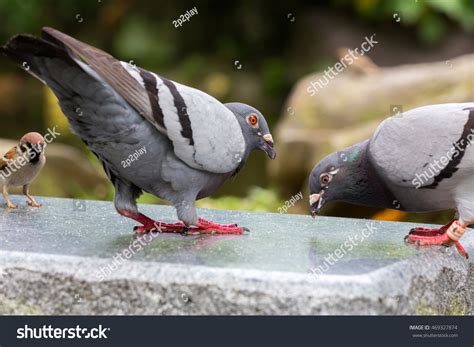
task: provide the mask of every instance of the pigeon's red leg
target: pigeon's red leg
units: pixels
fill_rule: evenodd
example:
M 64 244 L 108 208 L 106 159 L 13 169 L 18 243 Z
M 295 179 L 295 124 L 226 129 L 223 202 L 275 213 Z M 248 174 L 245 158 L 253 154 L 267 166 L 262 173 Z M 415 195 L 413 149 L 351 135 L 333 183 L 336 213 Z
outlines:
M 131 211 L 124 209 L 119 209 L 118 212 L 124 216 L 135 220 L 144 225 L 134 227 L 134 231 L 138 233 L 144 233 L 152 231 L 178 233 L 182 232 L 185 227 L 184 222 L 168 223 L 156 221 L 146 216 L 141 213 L 135 213 Z
M 434 236 L 439 235 L 445 233 L 455 220 L 451 221 L 451 222 L 440 228 L 428 228 L 418 227 L 411 229 L 409 233 L 410 235 L 429 236 Z
M 438 234 L 430 236 L 415 234 L 410 234 L 405 237 L 405 241 L 411 243 L 415 243 L 421 246 L 438 245 L 452 246 L 454 244 L 458 250 L 460 254 L 467 258 L 468 254 L 459 242 L 459 240 L 466 230 L 467 226 L 462 224 L 457 221 L 452 221 L 442 234 Z

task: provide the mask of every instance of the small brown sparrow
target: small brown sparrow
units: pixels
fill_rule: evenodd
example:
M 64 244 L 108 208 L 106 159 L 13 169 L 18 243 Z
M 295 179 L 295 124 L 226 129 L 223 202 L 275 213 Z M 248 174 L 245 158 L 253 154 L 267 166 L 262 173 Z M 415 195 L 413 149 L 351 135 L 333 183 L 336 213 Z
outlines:
M 24 135 L 21 139 L 19 144 L 8 151 L 0 160 L 0 187 L 2 187 L 3 196 L 6 202 L 7 208 L 17 208 L 17 206 L 10 201 L 8 194 L 8 186 L 23 186 L 23 193 L 28 199 L 28 206 L 38 207 L 42 206 L 29 194 L 29 186 L 39 173 L 43 167 L 46 160 L 44 150 L 46 145 L 43 136 L 36 132 L 31 132 Z

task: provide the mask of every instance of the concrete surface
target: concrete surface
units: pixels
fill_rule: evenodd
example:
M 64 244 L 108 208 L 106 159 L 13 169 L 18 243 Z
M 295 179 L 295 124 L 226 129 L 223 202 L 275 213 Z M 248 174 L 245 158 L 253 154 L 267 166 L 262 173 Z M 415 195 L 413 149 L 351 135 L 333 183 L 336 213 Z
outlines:
M 177 234 L 157 234 L 137 239 L 132 230 L 135 223 L 116 214 L 112 203 L 63 199 L 37 198 L 44 206 L 38 209 L 25 206 L 25 197 L 13 196 L 13 201 L 21 207 L 11 212 L 0 206 L 0 314 L 363 314 L 473 314 L 472 301 L 474 297 L 474 264 L 460 256 L 454 248 L 436 247 L 419 249 L 404 244 L 403 238 L 413 224 L 321 217 L 313 220 L 310 216 L 211 210 L 199 210 L 203 217 L 224 223 L 236 222 L 251 229 L 250 234 L 239 236 L 184 236 Z M 173 207 L 142 205 L 142 212 L 156 219 L 172 221 L 176 218 Z M 474 235 L 471 229 L 461 241 L 474 257 Z

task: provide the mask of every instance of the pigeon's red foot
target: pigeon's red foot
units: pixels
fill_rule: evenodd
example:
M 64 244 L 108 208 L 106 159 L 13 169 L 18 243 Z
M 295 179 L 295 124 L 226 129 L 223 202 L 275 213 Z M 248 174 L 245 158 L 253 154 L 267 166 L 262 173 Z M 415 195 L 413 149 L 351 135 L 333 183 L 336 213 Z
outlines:
M 463 247 L 459 242 L 459 240 L 464 233 L 467 228 L 461 225 L 456 221 L 454 221 L 439 229 L 434 229 L 428 230 L 426 229 L 422 231 L 418 229 L 417 231 L 413 232 L 411 230 L 410 234 L 405 237 L 405 241 L 409 243 L 413 243 L 422 246 L 439 245 L 450 246 L 455 245 L 459 253 L 464 257 L 468 258 L 468 254 Z
M 194 235 L 195 234 L 242 234 L 250 229 L 243 227 L 238 227 L 237 224 L 220 224 L 200 218 L 199 217 L 198 222 L 196 227 L 189 227 L 186 232 L 186 234 Z
M 434 236 L 439 235 L 445 233 L 455 220 L 451 221 L 451 222 L 440 228 L 426 228 L 420 227 L 412 228 L 409 233 L 409 235 L 430 236 Z
M 172 223 L 166 223 L 158 221 L 154 221 L 151 223 L 147 223 L 143 225 L 134 227 L 134 231 L 139 234 L 143 233 L 154 232 L 162 232 L 181 233 L 185 227 L 184 223 L 180 222 Z
M 237 226 L 237 224 L 220 224 L 200 218 L 198 220 L 197 226 L 187 226 L 181 221 L 174 223 L 166 223 L 154 220 L 140 213 L 136 213 L 126 209 L 118 209 L 118 212 L 122 215 L 133 219 L 142 224 L 142 225 L 134 227 L 134 231 L 140 234 L 157 231 L 157 232 L 168 233 L 181 233 L 185 235 L 210 234 L 242 234 L 246 231 L 250 231 L 246 228 Z
M 209 221 L 203 218 L 198 218 L 198 224 L 199 222 L 201 226 L 208 225 L 219 225 L 225 227 L 237 227 L 237 225 L 236 223 L 226 224 L 219 224 L 212 221 Z
M 134 231 L 140 234 L 154 231 L 161 232 L 167 232 L 178 233 L 182 232 L 186 225 L 182 222 L 172 223 L 166 223 L 154 220 L 146 216 L 141 213 L 136 213 L 126 209 L 118 209 L 118 212 L 122 215 L 126 217 L 131 218 L 142 224 L 142 225 L 134 227 Z

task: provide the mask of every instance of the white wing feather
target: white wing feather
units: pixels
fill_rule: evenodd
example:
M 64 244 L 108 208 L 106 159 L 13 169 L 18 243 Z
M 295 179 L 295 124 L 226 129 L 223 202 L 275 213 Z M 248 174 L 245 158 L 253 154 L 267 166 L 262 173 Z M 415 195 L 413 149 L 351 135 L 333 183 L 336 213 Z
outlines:
M 234 114 L 220 102 L 211 96 L 199 90 L 171 81 L 186 105 L 186 110 L 191 124 L 193 145 L 190 140 L 182 135 L 183 128 L 178 115 L 179 111 L 175 105 L 175 100 L 170 90 L 166 85 L 161 77 L 153 73 L 151 74 L 156 78 L 159 104 L 163 114 L 163 118 L 166 129 L 153 122 L 151 123 L 172 141 L 175 154 L 188 165 L 194 168 L 216 173 L 229 173 L 237 168 L 245 151 L 245 140 L 239 123 Z M 122 64 L 129 74 L 144 87 L 144 82 L 135 66 L 122 62 Z

